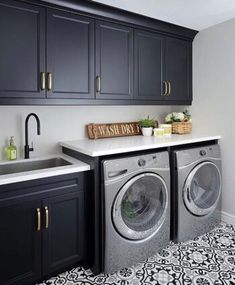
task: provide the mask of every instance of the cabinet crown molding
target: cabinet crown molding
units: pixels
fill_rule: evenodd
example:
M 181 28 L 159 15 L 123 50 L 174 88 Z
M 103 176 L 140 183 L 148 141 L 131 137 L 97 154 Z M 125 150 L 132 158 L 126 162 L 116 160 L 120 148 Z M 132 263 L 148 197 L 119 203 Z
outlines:
M 36 4 L 40 3 L 41 5 L 50 6 L 60 6 L 60 8 L 71 9 L 80 13 L 88 14 L 92 17 L 93 15 L 95 18 L 99 17 L 102 19 L 107 18 L 107 20 L 120 21 L 129 25 L 138 26 L 144 28 L 153 30 L 164 33 L 173 35 L 190 40 L 193 40 L 196 35 L 198 31 L 181 26 L 166 22 L 160 20 L 145 16 L 118 8 L 88 0 L 87 1 L 81 0 L 42 0 L 38 1 L 34 0 L 26 0 L 24 1 Z

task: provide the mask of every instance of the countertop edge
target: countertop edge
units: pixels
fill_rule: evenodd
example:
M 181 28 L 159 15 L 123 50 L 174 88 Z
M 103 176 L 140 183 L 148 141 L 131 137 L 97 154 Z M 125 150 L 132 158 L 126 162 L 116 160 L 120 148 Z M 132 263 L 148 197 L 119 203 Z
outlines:
M 48 168 L 44 170 L 37 170 L 26 172 L 17 173 L 15 174 L 5 175 L 0 178 L 0 186 L 9 184 L 16 183 L 33 180 L 46 178 L 56 176 L 70 174 L 78 172 L 90 171 L 90 166 L 87 164 L 64 154 L 58 154 L 53 156 L 52 155 L 43 157 L 43 159 L 57 156 L 55 157 L 60 157 L 64 158 L 73 163 L 73 164 L 68 166 L 64 166 L 60 168 L 54 169 L 50 169 Z M 36 160 L 40 158 L 34 158 L 31 160 Z M 2 164 L 8 163 L 10 162 L 2 162 Z M 20 163 L 21 160 L 16 161 Z
M 80 147 L 76 147 L 72 145 L 67 142 L 59 142 L 60 146 L 65 147 L 70 149 L 84 154 L 93 157 L 95 157 L 107 155 L 118 154 L 122 153 L 138 151 L 143 150 L 154 149 L 173 146 L 189 144 L 190 143 L 194 143 L 206 141 L 222 139 L 221 138 L 220 134 L 215 136 L 208 136 L 189 139 L 183 139 L 182 137 L 182 141 L 163 142 L 153 143 L 148 145 L 138 146 L 131 146 L 124 148 L 123 147 L 119 149 L 117 148 L 114 150 L 94 151 L 93 152 L 82 148 Z

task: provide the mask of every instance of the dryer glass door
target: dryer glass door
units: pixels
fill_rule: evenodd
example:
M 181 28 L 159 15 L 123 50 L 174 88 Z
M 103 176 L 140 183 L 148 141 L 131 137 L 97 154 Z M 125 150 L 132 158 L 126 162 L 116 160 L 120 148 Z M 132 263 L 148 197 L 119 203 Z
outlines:
M 145 173 L 136 176 L 128 181 L 120 190 L 114 202 L 113 209 L 113 222 L 115 227 L 120 234 L 125 237 L 132 240 L 139 240 L 147 238 L 157 231 L 161 226 L 165 218 L 168 205 L 168 196 L 166 184 L 161 177 L 153 173 Z
M 189 211 L 194 214 L 199 216 L 203 216 L 208 214 L 213 211 L 216 207 L 220 196 L 221 190 L 221 176 L 220 172 L 218 168 L 214 163 L 210 162 L 203 162 L 195 167 L 191 172 L 188 177 L 186 181 L 183 196 L 185 204 Z

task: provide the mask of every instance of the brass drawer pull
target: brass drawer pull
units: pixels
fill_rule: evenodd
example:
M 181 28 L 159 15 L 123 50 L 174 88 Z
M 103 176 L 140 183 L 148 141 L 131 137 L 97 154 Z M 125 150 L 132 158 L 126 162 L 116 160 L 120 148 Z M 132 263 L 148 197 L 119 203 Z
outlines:
M 168 96 L 172 95 L 171 94 L 171 83 L 172 82 L 168 81 Z
M 167 96 L 168 94 L 168 82 L 167 81 L 163 81 L 164 87 L 164 94 L 163 92 L 162 96 Z
M 50 91 L 52 90 L 52 74 L 53 73 L 49 72 L 47 74 L 47 90 Z
M 46 86 L 46 76 L 45 72 L 41 72 L 40 75 L 40 86 L 41 90 L 45 90 Z
M 49 210 L 47 206 L 45 206 L 45 220 L 46 218 L 45 223 L 45 228 L 48 229 L 49 225 Z
M 96 91 L 99 92 L 101 91 L 101 80 L 100 76 L 97 76 L 96 79 Z
M 40 208 L 37 208 L 37 231 L 40 231 L 41 229 L 41 213 Z

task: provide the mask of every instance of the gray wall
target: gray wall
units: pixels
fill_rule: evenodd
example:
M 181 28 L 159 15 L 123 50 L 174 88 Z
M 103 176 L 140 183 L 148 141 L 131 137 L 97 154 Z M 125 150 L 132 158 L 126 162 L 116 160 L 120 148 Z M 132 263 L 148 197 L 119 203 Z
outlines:
M 215 26 L 202 31 L 196 36 L 193 46 L 193 73 L 194 95 L 193 105 L 190 109 L 192 114 L 194 130 L 201 130 L 204 132 L 220 134 L 222 138 L 221 142 L 223 163 L 223 181 L 222 210 L 235 216 L 235 208 L 234 204 L 235 198 L 235 176 L 234 172 L 235 166 L 235 87 L 235 19 Z
M 22 158 L 22 153 L 24 142 L 24 120 L 28 113 L 33 112 L 37 113 L 41 121 L 41 136 L 36 136 L 36 123 L 33 117 L 30 119 L 29 130 L 29 143 L 33 139 L 35 151 L 31 153 L 31 157 L 57 153 L 60 149 L 58 143 L 60 141 L 81 139 L 87 137 L 85 125 L 89 123 L 99 123 L 136 121 L 143 117 L 148 115 L 157 119 L 161 119 L 172 109 L 168 106 L 96 106 L 68 106 L 55 107 L 47 106 L 43 107 L 37 106 L 0 106 L 0 160 L 3 159 L 3 151 L 8 139 L 11 135 L 15 136 L 15 140 L 19 150 L 19 154 Z

